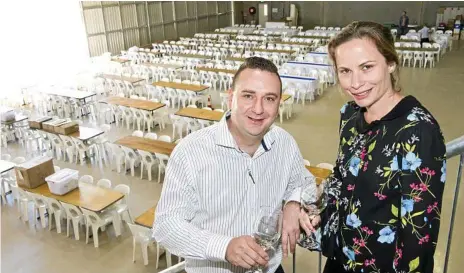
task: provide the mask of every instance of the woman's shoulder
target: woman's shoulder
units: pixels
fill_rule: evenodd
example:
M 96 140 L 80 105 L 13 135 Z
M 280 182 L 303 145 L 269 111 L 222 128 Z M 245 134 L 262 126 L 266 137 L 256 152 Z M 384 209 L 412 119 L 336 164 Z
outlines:
M 350 116 L 358 111 L 360 107 L 353 101 L 349 101 L 342 106 L 340 110 L 340 113 L 342 117 L 345 116 Z

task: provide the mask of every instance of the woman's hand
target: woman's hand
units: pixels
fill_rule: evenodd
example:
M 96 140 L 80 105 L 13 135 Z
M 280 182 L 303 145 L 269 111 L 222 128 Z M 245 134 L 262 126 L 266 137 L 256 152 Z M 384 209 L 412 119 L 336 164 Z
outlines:
M 305 231 L 308 236 L 313 232 L 316 232 L 315 228 L 319 226 L 321 219 L 322 218 L 318 215 L 313 215 L 309 216 L 306 211 L 302 208 L 300 211 L 299 220 L 301 228 Z

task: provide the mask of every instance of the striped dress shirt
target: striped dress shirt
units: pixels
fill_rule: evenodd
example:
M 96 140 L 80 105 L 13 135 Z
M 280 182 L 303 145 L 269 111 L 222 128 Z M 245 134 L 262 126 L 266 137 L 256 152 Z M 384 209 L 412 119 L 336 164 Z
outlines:
M 153 227 L 153 234 L 157 242 L 174 254 L 185 258 L 187 273 L 210 273 L 245 272 L 246 269 L 234 266 L 226 261 L 225 256 L 227 247 L 232 238 L 244 235 L 252 235 L 256 218 L 261 206 L 281 206 L 283 201 L 300 201 L 301 187 L 306 183 L 315 183 L 314 178 L 304 166 L 302 157 L 296 142 L 290 134 L 275 125 L 266 133 L 260 146 L 253 156 L 241 151 L 236 144 L 228 128 L 225 116 L 220 122 L 189 135 L 178 144 L 171 155 L 166 171 L 162 193 L 155 213 L 156 217 Z M 273 254 L 264 272 L 273 273 L 281 263 L 282 257 L 281 245 L 279 245 L 275 254 Z

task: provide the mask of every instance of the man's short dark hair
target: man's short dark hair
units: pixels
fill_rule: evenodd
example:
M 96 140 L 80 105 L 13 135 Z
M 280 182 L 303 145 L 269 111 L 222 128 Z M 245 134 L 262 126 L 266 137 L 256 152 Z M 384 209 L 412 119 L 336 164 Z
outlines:
M 280 93 L 282 93 L 282 82 L 279 75 L 278 70 L 274 63 L 271 61 L 267 59 L 260 57 L 248 57 L 250 58 L 246 58 L 244 62 L 239 68 L 235 74 L 233 80 L 231 88 L 234 89 L 235 87 L 236 81 L 238 80 L 239 76 L 243 70 L 248 69 L 256 69 L 269 72 L 276 75 L 278 77 L 280 84 Z

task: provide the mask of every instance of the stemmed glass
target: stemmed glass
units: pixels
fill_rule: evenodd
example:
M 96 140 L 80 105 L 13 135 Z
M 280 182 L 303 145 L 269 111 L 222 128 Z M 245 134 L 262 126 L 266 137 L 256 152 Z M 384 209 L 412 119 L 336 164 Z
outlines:
M 282 207 L 276 207 L 262 206 L 258 214 L 255 224 L 253 235 L 252 235 L 256 242 L 266 251 L 275 250 L 281 236 L 282 222 Z M 246 272 L 251 273 L 262 273 L 264 269 L 260 266 L 257 266 Z
M 327 187 L 324 187 L 324 184 L 322 183 L 318 185 L 314 182 L 307 183 L 302 189 L 301 196 L 301 204 L 303 208 L 307 213 L 310 219 L 315 216 L 319 216 L 323 212 L 327 205 L 328 199 L 327 191 Z M 319 240 L 318 240 L 315 232 L 313 232 L 309 235 L 306 235 L 304 239 L 299 241 L 300 245 L 308 249 L 316 250 L 320 250 L 321 248 Z

